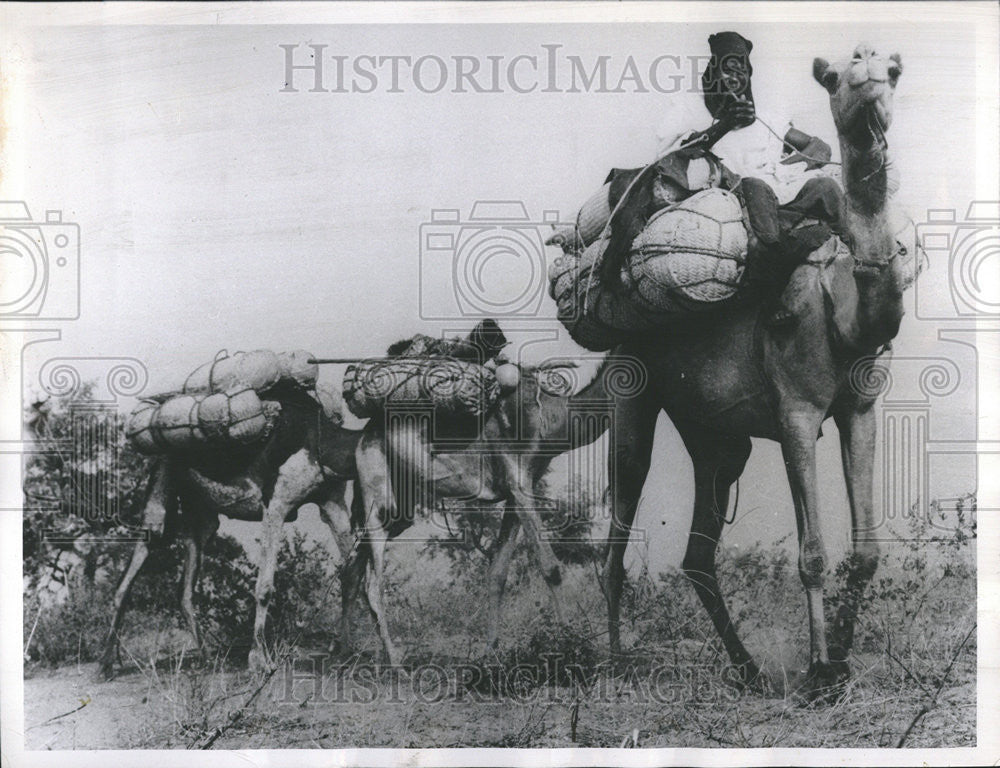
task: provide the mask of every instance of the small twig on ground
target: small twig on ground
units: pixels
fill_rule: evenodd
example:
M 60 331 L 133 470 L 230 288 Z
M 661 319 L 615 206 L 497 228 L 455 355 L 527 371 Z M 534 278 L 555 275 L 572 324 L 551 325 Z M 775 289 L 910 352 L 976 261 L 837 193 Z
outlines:
M 81 710 L 91 702 L 91 698 L 89 696 L 83 699 L 80 699 L 81 703 L 79 706 L 69 711 L 56 716 L 52 717 L 45 721 L 36 725 L 28 727 L 30 729 L 41 727 L 55 721 L 75 713 Z
M 977 622 L 974 622 L 953 655 L 951 660 L 942 677 L 931 699 L 922 706 L 900 738 L 896 746 L 898 748 L 902 748 L 907 739 L 920 720 L 935 706 L 938 697 L 943 689 L 958 658 L 968 641 L 977 627 Z
M 226 732 L 236 725 L 243 717 L 247 709 L 262 691 L 283 663 L 291 655 L 289 654 L 275 661 L 270 670 L 266 673 L 258 686 L 236 711 L 231 714 L 228 722 L 215 728 L 203 744 L 197 747 L 202 750 L 208 750 Z M 189 743 L 189 748 L 194 748 L 197 743 L 206 734 L 202 733 Z
M 907 675 L 921 688 L 925 695 L 933 697 L 934 695 L 912 671 L 892 652 L 891 645 L 891 635 L 886 634 L 887 643 L 885 651 L 888 657 L 900 666 Z

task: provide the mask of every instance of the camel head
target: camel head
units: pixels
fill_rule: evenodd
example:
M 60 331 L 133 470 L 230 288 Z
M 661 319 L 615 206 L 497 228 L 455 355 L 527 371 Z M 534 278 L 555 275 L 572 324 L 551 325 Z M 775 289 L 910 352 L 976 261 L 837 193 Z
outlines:
M 902 72 L 900 54 L 893 54 L 886 58 L 875 52 L 870 45 L 863 43 L 857 46 L 850 61 L 832 65 L 823 58 L 815 58 L 813 68 L 814 77 L 829 92 L 831 108 L 835 124 L 842 141 L 859 150 L 886 149 L 885 133 L 892 121 L 893 97 L 898 80 Z
M 864 348 L 874 349 L 896 336 L 903 313 L 902 295 L 906 285 L 903 269 L 902 250 L 889 220 L 887 175 L 888 165 L 886 132 L 892 123 L 894 94 L 902 69 L 899 54 L 882 57 L 868 44 L 859 44 L 849 61 L 834 65 L 818 57 L 814 62 L 814 77 L 829 92 L 831 109 L 841 144 L 842 174 L 847 200 L 845 215 L 846 234 L 844 238 L 853 259 L 853 276 L 857 291 L 856 316 L 852 325 L 854 342 Z

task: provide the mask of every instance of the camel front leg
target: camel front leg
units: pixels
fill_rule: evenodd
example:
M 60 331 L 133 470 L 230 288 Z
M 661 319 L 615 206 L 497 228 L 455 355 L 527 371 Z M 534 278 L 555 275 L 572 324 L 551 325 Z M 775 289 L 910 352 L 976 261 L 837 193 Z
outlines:
M 383 604 L 383 589 L 385 562 L 385 548 L 389 537 L 382 520 L 394 519 L 395 501 L 389 485 L 388 464 L 384 449 L 385 439 L 380 432 L 366 430 L 358 444 L 355 453 L 358 476 L 355 493 L 361 495 L 356 497 L 356 503 L 363 504 L 364 522 L 361 531 L 361 544 L 366 548 L 368 565 L 365 578 L 367 601 L 387 658 L 391 666 L 398 666 L 402 659 L 392 640 Z
M 834 662 L 845 661 L 853 645 L 858 606 L 864 592 L 878 568 L 880 553 L 879 544 L 873 539 L 875 526 L 873 486 L 876 434 L 876 418 L 873 403 L 852 404 L 834 413 L 840 435 L 842 460 L 851 512 L 853 550 L 849 564 L 846 583 L 833 631 L 833 644 L 829 650 Z
M 624 558 L 642 491 L 649 470 L 657 417 L 659 409 L 649 394 L 645 393 L 635 398 L 616 401 L 608 455 L 612 517 L 608 536 L 602 586 L 607 603 L 610 650 L 613 656 L 621 653 L 620 630 L 620 603 L 625 573 Z
M 360 545 L 353 549 L 348 559 L 341 564 L 340 576 L 341 598 L 341 612 L 338 635 L 329 645 L 329 652 L 342 656 L 349 656 L 354 653 L 353 630 L 353 622 L 357 600 L 360 595 L 369 557 L 366 545 Z M 367 593 L 365 597 L 367 603 Z
M 552 608 L 556 621 L 560 624 L 564 623 L 559 589 L 562 579 L 561 566 L 547 538 L 538 512 L 537 505 L 525 490 L 528 486 L 528 473 L 524 470 L 519 456 L 507 454 L 502 457 L 509 488 L 510 499 L 506 508 L 515 510 L 540 567 L 545 581 L 549 589 Z
M 253 642 L 249 660 L 252 669 L 264 670 L 270 663 L 265 634 L 268 611 L 273 598 L 275 573 L 283 526 L 290 513 L 301 505 L 324 479 L 320 469 L 304 449 L 290 456 L 280 468 L 272 495 L 263 513 L 261 541 L 261 557 L 255 593 L 256 610 L 254 619 Z
M 809 679 L 814 690 L 835 684 L 837 675 L 830 665 L 825 632 L 824 601 L 823 593 L 826 564 L 826 555 L 819 522 L 815 447 L 817 434 L 824 414 L 805 405 L 802 409 L 784 411 L 781 421 L 781 445 L 795 509 L 798 534 L 799 554 L 798 563 L 800 578 L 806 591 L 810 633 L 810 658 Z
M 505 511 L 501 520 L 497 549 L 489 566 L 487 577 L 489 619 L 487 628 L 486 655 L 490 656 L 497 651 L 502 615 L 502 602 L 510 566 L 516 547 L 519 519 L 518 515 L 511 511 Z
M 392 639 L 383 602 L 384 588 L 385 552 L 388 536 L 382 526 L 375 526 L 368 529 L 366 543 L 371 550 L 365 580 L 365 587 L 368 605 L 390 666 L 395 667 L 401 665 L 402 657 Z

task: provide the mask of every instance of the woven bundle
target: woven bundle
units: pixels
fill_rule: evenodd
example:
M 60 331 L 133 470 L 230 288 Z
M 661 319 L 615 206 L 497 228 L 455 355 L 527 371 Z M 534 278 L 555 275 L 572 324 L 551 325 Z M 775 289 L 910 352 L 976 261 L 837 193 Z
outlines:
M 712 189 L 700 193 L 654 215 L 633 242 L 627 272 L 645 308 L 672 310 L 678 294 L 696 302 L 716 302 L 731 297 L 738 288 L 746 261 L 748 241 L 740 204 L 736 196 L 726 190 Z
M 601 284 L 600 271 L 609 233 L 590 245 L 580 254 L 563 254 L 550 267 L 550 294 L 556 300 L 558 316 L 576 342 L 593 351 L 604 351 L 627 339 L 631 334 L 661 328 L 674 321 L 716 306 L 736 293 L 745 267 L 747 237 L 739 202 L 735 196 L 724 190 L 710 189 L 655 214 L 633 243 L 626 267 L 622 270 L 620 286 L 607 287 Z
M 406 403 L 431 405 L 439 412 L 459 416 L 479 416 L 495 403 L 500 393 L 500 387 L 495 377 L 489 370 L 478 364 L 449 358 L 395 358 L 386 360 L 372 360 L 349 366 L 345 372 L 343 383 L 343 396 L 351 412 L 359 418 L 379 417 L 389 403 Z
M 585 202 L 577 214 L 576 227 L 578 234 L 583 243 L 588 245 L 595 241 L 602 233 L 612 213 L 609 201 L 610 184 L 605 184 L 599 191 Z
M 148 398 L 161 402 L 180 394 L 208 394 L 227 391 L 236 387 L 248 387 L 260 394 L 265 394 L 279 383 L 288 383 L 305 390 L 314 390 L 318 377 L 318 365 L 309 362 L 314 356 L 306 350 L 294 350 L 277 353 L 265 349 L 248 352 L 238 352 L 231 354 L 224 350 L 220 351 L 212 361 L 200 366 L 181 381 Z
M 139 452 L 149 455 L 179 452 L 211 446 L 228 447 L 252 444 L 266 437 L 280 410 L 280 405 L 272 402 L 262 402 L 252 388 L 240 387 L 225 393 L 177 395 L 161 403 L 153 400 L 144 400 L 130 413 L 125 434 Z
M 185 394 L 223 392 L 235 385 L 244 385 L 258 392 L 265 391 L 275 385 L 281 378 L 282 371 L 278 355 L 270 350 L 258 350 L 250 352 L 237 352 L 231 355 L 223 351 L 218 354 L 214 360 L 201 366 L 189 375 L 185 381 L 182 390 Z

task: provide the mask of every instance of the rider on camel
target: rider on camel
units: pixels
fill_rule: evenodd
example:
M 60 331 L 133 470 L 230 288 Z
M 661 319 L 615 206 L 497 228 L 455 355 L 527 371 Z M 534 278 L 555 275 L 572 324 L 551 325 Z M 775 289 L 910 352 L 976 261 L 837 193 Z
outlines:
M 748 280 L 765 296 L 766 321 L 772 328 L 793 325 L 795 317 L 781 302 L 780 296 L 793 270 L 832 234 L 842 233 L 843 192 L 832 178 L 813 174 L 790 201 L 781 204 L 771 185 L 752 174 L 760 168 L 760 132 L 768 128 L 758 122 L 751 84 L 752 66 L 750 62 L 751 42 L 735 32 L 727 31 L 711 35 L 708 40 L 712 55 L 701 77 L 702 99 L 676 105 L 661 133 L 660 160 L 645 169 L 614 170 L 608 175 L 610 208 L 617 209 L 611 222 L 611 236 L 603 258 L 602 277 L 608 287 L 617 284 L 632 242 L 655 211 L 709 187 L 720 187 L 736 193 L 746 210 L 751 228 Z M 788 154 L 780 164 L 806 163 L 806 170 L 820 167 L 830 160 L 830 148 L 823 141 L 792 128 L 782 140 Z M 691 130 L 691 126 L 710 124 L 703 130 Z M 619 204 L 627 189 L 629 197 Z

